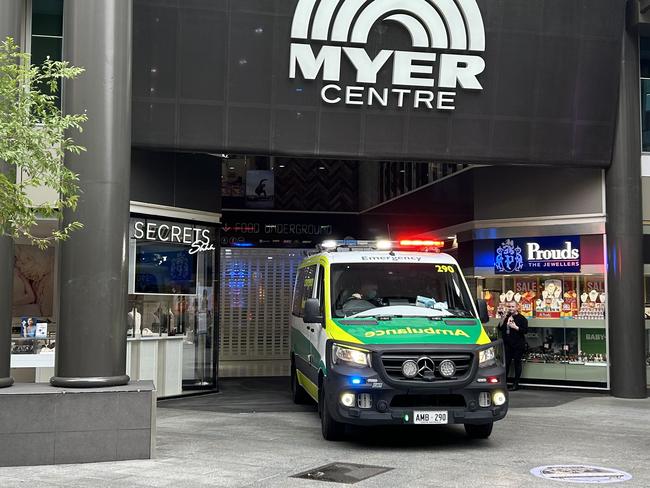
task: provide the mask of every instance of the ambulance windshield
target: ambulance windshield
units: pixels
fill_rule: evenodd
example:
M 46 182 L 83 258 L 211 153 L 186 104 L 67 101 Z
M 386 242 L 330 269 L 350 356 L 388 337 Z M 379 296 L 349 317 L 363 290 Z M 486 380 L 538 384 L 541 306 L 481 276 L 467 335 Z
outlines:
M 474 317 L 473 309 L 470 297 L 456 265 L 424 263 L 380 263 L 361 263 L 335 264 L 331 266 L 332 317 L 375 316 L 383 316 Z

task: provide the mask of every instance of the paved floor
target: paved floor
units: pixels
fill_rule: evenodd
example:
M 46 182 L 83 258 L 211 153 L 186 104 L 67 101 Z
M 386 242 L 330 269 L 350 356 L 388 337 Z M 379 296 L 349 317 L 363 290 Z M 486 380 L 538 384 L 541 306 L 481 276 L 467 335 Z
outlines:
M 621 487 L 650 487 L 650 400 L 618 400 L 602 395 L 583 395 L 574 393 L 525 390 L 513 394 L 512 407 L 506 419 L 496 424 L 492 437 L 485 441 L 469 441 L 460 426 L 425 429 L 406 428 L 352 431 L 347 442 L 329 443 L 321 439 L 319 420 L 313 408 L 292 406 L 288 397 L 286 380 L 225 381 L 219 394 L 158 402 L 158 452 L 155 460 L 23 468 L 0 468 L 0 487 L 77 486 L 100 487 L 305 487 L 322 488 L 346 485 L 288 477 L 308 469 L 334 462 L 347 462 L 389 467 L 394 469 L 354 485 L 361 487 L 526 487 L 563 486 L 560 482 L 540 480 L 531 476 L 528 471 L 537 465 L 582 463 L 618 468 L 633 474 L 633 480 L 622 483 Z

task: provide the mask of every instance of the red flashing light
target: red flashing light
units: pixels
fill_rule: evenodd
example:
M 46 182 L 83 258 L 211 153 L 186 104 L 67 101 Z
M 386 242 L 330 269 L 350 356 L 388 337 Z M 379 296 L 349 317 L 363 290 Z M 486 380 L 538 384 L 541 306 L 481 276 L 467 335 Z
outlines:
M 499 383 L 499 378 L 497 377 L 488 377 L 487 380 L 488 383 L 493 384 Z
M 444 247 L 444 241 L 428 240 L 412 240 L 400 240 L 399 242 L 400 246 L 407 247 L 435 247 L 440 248 Z

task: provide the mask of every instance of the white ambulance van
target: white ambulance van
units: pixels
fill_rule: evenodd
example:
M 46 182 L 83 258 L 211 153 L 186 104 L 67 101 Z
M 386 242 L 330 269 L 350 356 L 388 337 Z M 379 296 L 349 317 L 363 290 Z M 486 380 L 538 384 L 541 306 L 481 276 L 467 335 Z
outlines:
M 481 300 L 474 303 L 458 264 L 451 256 L 439 252 L 435 242 L 421 241 L 388 242 L 332 241 L 323 243 L 319 252 L 305 259 L 298 270 L 292 303 L 291 328 L 291 380 L 293 400 L 298 403 L 314 400 L 318 404 L 324 439 L 333 440 L 343 437 L 345 424 L 369 425 L 398 424 L 463 424 L 468 435 L 474 438 L 488 438 L 495 422 L 504 418 L 509 409 L 502 341 L 491 341 L 482 325 L 488 320 L 486 303 Z

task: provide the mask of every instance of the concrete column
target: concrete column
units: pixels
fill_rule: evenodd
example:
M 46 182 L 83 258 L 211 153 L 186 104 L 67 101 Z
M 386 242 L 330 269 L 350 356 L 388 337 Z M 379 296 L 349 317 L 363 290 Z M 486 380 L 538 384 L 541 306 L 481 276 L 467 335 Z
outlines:
M 114 386 L 128 383 L 129 377 L 125 374 L 127 297 L 127 276 L 131 123 L 132 0 L 66 0 L 64 7 L 64 58 L 74 65 L 84 67 L 86 71 L 79 79 L 65 83 L 63 95 L 64 108 L 67 113 L 87 112 L 88 120 L 82 134 L 74 133 L 74 139 L 87 148 L 87 152 L 66 157 L 66 166 L 79 175 L 82 192 L 77 211 L 65 213 L 64 222 L 79 220 L 85 227 L 73 233 L 70 239 L 61 245 L 60 297 L 61 302 L 56 345 L 57 359 L 52 385 L 68 387 Z
M 14 247 L 12 238 L 0 236 L 0 388 L 12 385 L 14 381 L 10 374 L 11 330 L 13 291 L 13 279 Z M 21 33 L 25 10 L 24 0 L 3 0 L 0 4 L 0 42 L 11 36 L 16 44 L 21 44 Z M 5 173 L 9 171 L 9 166 L 0 161 L 0 172 Z
M 606 173 L 607 225 L 607 259 L 610 379 L 610 388 L 613 396 L 624 398 L 645 398 L 647 394 L 646 381 L 643 279 L 641 171 L 640 157 L 641 153 L 639 109 L 640 105 L 638 33 L 627 29 L 623 35 L 623 40 L 619 94 L 618 118 L 612 164 Z

